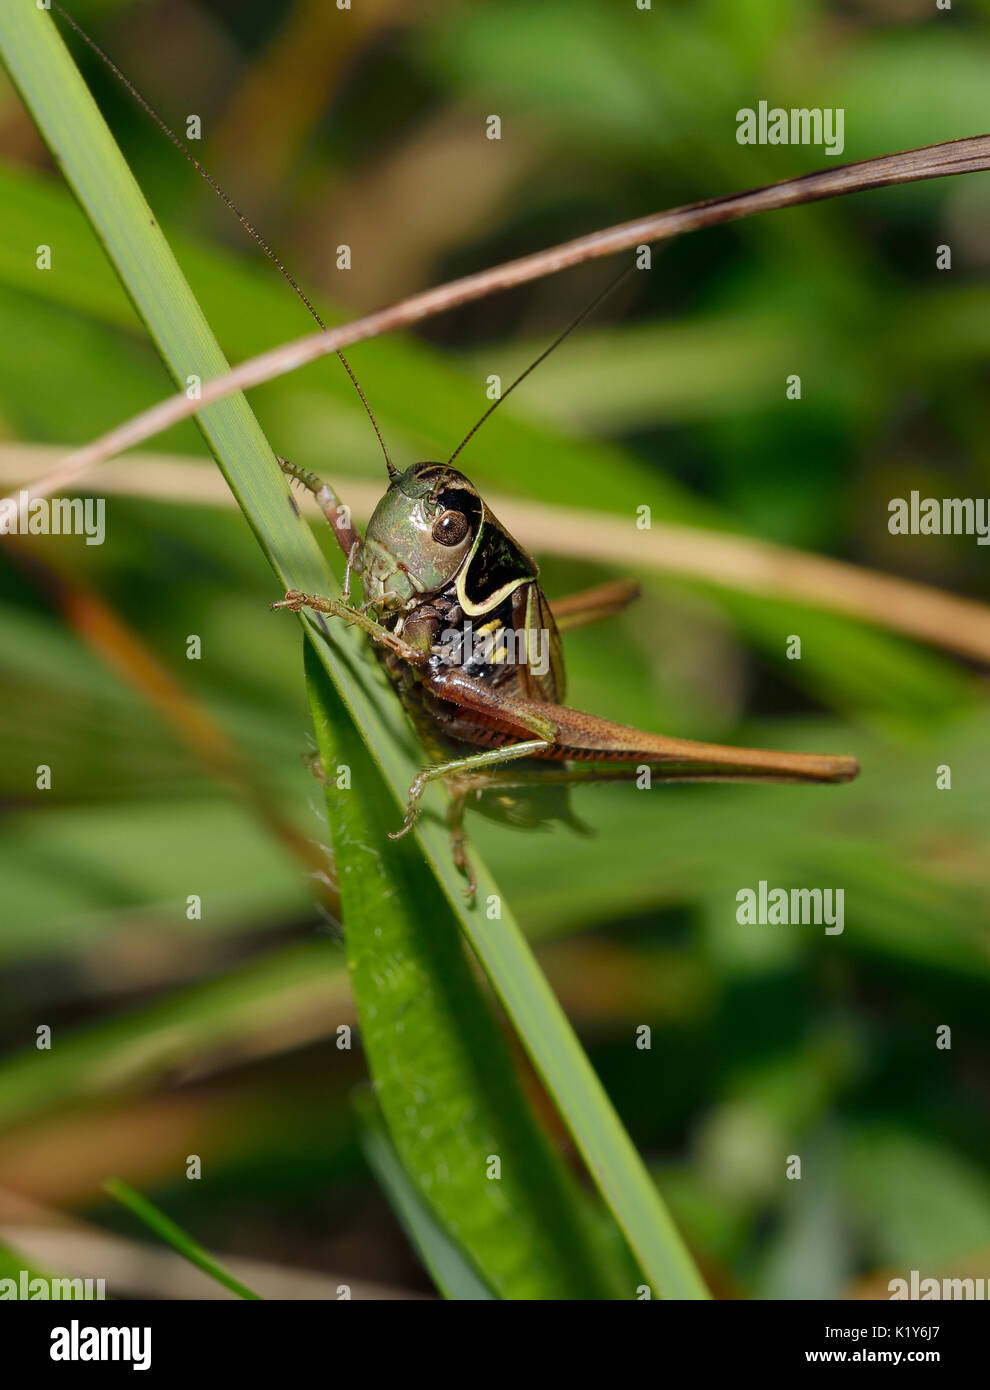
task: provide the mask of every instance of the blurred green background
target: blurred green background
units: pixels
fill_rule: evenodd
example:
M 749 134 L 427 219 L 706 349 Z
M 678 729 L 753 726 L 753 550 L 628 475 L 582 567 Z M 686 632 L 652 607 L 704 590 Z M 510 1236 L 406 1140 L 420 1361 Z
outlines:
M 974 665 L 821 609 L 646 571 L 643 599 L 618 620 L 568 635 L 569 703 L 618 720 L 689 737 L 857 753 L 863 776 L 846 788 L 587 788 L 573 798 L 593 840 L 560 827 L 523 833 L 472 816 L 470 825 L 716 1295 L 773 1299 L 885 1291 L 888 1272 L 985 1272 L 990 1258 L 986 1006 L 989 889 L 986 677 Z M 311 1288 L 331 1298 L 341 1277 L 404 1297 L 432 1290 L 363 1159 L 350 1097 L 366 1074 L 360 1052 L 336 1049 L 336 1025 L 353 1020 L 341 938 L 322 905 L 326 837 L 315 785 L 299 759 L 311 738 L 295 625 L 268 615 L 272 578 L 190 423 L 153 441 L 134 487 L 108 491 L 106 545 L 68 538 L 0 547 L 0 1043 L 0 1218 L 41 1227 L 56 1210 L 131 1237 L 134 1224 L 99 1193 L 111 1173 L 140 1187 L 214 1250 L 325 1276 Z M 329 316 L 347 317 L 425 286 L 638 215 L 830 164 L 821 149 L 738 146 L 735 110 L 758 103 L 845 108 L 846 160 L 985 130 L 990 3 L 939 15 L 928 0 L 702 0 L 698 3 L 429 3 L 359 0 L 345 22 L 331 3 L 75 0 L 70 9 L 181 134 L 189 113 L 202 117 L 200 156 Z M 536 554 L 551 598 L 626 573 L 590 558 L 602 516 L 652 515 L 829 555 L 985 601 L 990 595 L 985 552 L 972 537 L 891 537 L 890 497 L 989 495 L 990 178 L 978 175 L 877 192 L 706 231 L 654 250 L 653 274 L 635 277 L 508 402 L 462 456 L 463 468 L 491 494 L 583 514 L 567 553 Z M 166 373 L 14 93 L 0 78 L 0 489 L 11 490 L 47 462 L 168 393 Z M 349 352 L 397 462 L 447 455 L 486 406 L 485 377 L 511 378 L 615 272 L 595 262 Z M 235 361 L 308 330 L 308 318 L 228 213 L 93 57 L 71 45 L 227 354 Z M 340 365 L 331 359 L 260 388 L 251 400 L 277 451 L 362 496 L 384 479 L 375 439 Z M 759 882 L 845 888 L 845 933 L 737 925 L 735 893 Z M 34 247 L 53 245 L 53 272 L 35 270 Z M 32 1046 L 39 1023 L 55 1030 L 50 1055 Z M 803 1155 L 804 1181 L 784 1180 L 789 1153 Z M 162 1294 L 158 1275 L 144 1268 L 132 1287 Z M 53 766 L 52 791 L 33 790 L 38 764 Z M 488 114 L 502 116 L 501 142 L 483 138 Z M 952 272 L 934 267 L 940 243 L 952 245 Z M 785 376 L 797 372 L 803 399 L 785 400 Z M 191 891 L 203 897 L 203 920 L 185 918 Z M 653 1028 L 651 1052 L 634 1048 L 640 1024 Z M 935 1050 L 935 1028 L 948 1024 L 952 1050 Z M 802 660 L 785 659 L 789 635 L 802 636 Z M 194 1152 L 210 1181 L 184 1179 Z M 335 268 L 339 244 L 352 246 L 352 269 Z M 202 660 L 186 660 L 188 635 L 202 638 Z

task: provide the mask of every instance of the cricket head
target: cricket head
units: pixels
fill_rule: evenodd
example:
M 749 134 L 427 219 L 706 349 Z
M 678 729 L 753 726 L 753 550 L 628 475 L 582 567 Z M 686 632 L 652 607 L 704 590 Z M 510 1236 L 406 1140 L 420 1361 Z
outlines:
M 421 462 L 394 477 L 369 521 L 362 551 L 362 573 L 366 600 L 385 612 L 401 610 L 414 598 L 435 595 L 449 588 L 468 561 L 479 537 L 485 509 L 476 489 L 463 474 L 438 462 Z

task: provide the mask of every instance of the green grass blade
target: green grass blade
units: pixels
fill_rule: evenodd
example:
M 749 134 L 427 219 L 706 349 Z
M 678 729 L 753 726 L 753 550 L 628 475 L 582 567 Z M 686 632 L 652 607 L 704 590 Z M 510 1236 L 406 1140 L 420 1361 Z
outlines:
M 489 873 L 479 864 L 476 906 L 465 908 L 460 878 L 451 863 L 436 792 L 416 833 L 433 873 L 457 915 L 523 1043 L 573 1135 L 593 1177 L 620 1224 L 656 1294 L 671 1297 L 706 1297 L 706 1290 L 657 1191 Z M 30 0 L 10 0 L 0 8 L 0 49 L 12 77 L 108 253 L 176 382 L 184 385 L 192 375 L 207 381 L 228 366 L 155 220 L 50 18 Z M 198 422 L 282 587 L 330 592 L 331 578 L 314 537 L 299 517 L 269 445 L 242 395 L 205 408 Z M 360 729 L 399 809 L 415 768 L 406 724 L 375 663 L 354 632 L 327 632 L 306 616 L 303 623 L 348 712 Z M 502 920 L 489 920 L 484 905 L 493 897 L 502 902 Z
M 102 1185 L 107 1193 L 126 1207 L 152 1231 L 187 1260 L 240 1298 L 246 1300 L 260 1300 L 260 1296 L 234 1277 L 199 1244 L 149 1201 L 120 1179 L 109 1179 Z
M 361 1120 L 361 1144 L 366 1158 L 386 1194 L 397 1217 L 441 1293 L 447 1298 L 465 1301 L 491 1300 L 494 1296 L 432 1213 L 406 1172 L 389 1136 L 379 1108 L 366 1092 L 356 1097 L 355 1105 Z
M 404 841 L 385 849 L 392 810 L 383 800 L 371 757 L 340 707 L 340 701 L 312 647 L 306 643 L 305 664 L 318 747 L 327 774 L 326 803 L 338 863 L 347 957 L 361 1024 L 361 1037 L 381 1110 L 409 1181 L 450 1237 L 500 1298 L 517 1299 L 606 1297 L 610 1291 L 606 1259 L 594 1241 L 580 1191 L 533 1116 L 518 1079 L 510 1050 L 466 955 L 456 919 L 414 846 Z M 337 788 L 337 769 L 348 768 L 350 786 Z

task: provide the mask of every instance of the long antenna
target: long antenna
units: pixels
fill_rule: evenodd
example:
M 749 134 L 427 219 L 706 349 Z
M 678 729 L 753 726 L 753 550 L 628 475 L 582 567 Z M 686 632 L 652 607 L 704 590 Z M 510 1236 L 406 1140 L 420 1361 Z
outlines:
M 512 382 L 488 408 L 465 436 L 447 461 L 448 467 L 495 410 L 517 386 L 561 344 L 573 330 L 577 328 L 620 283 L 636 268 L 629 265 L 599 293 L 577 316 Z
M 307 296 L 265 239 L 211 174 L 203 166 L 151 105 L 134 84 L 110 57 L 55 0 L 51 0 L 51 8 L 58 13 L 115 76 L 165 135 L 193 166 L 232 212 L 300 299 L 322 331 L 327 331 L 327 326 Z M 351 380 L 374 429 L 383 453 L 390 478 L 398 477 L 398 471 L 392 463 L 381 431 L 375 416 L 350 364 L 339 349 L 336 354 Z

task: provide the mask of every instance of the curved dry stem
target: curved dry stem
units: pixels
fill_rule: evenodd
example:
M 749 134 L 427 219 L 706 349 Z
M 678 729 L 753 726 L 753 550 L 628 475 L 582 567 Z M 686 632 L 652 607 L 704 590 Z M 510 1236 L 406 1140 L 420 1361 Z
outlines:
M 282 344 L 244 362 L 227 373 L 203 384 L 199 398 L 191 401 L 184 392 L 168 398 L 65 457 L 58 466 L 32 486 L 32 496 L 47 495 L 67 485 L 85 469 L 137 445 L 230 394 L 252 388 L 355 343 L 404 328 L 461 305 L 593 259 L 758 213 L 808 203 L 874 188 L 990 169 L 990 134 L 940 143 L 826 169 L 736 194 L 714 198 L 613 226 L 419 293 L 350 322 Z

